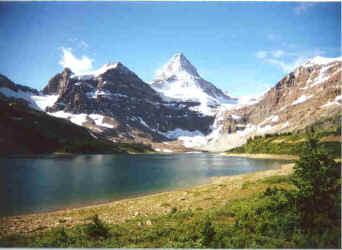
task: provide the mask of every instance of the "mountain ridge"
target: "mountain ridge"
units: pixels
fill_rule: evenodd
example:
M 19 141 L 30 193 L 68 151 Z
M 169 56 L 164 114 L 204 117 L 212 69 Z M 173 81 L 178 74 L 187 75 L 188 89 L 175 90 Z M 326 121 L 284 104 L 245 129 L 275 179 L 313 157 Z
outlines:
M 96 70 L 75 75 L 70 69 L 66 68 L 60 73 L 52 77 L 41 93 L 28 87 L 11 84 L 8 78 L 1 75 L 0 94 L 8 98 L 21 99 L 37 110 L 46 111 L 50 115 L 67 119 L 113 141 L 129 141 L 151 143 L 158 149 L 163 148 L 182 151 L 191 149 L 216 151 L 220 151 L 239 146 L 250 137 L 267 133 L 276 133 L 296 130 L 325 117 L 338 112 L 342 101 L 340 84 L 341 80 L 341 58 L 330 58 L 316 57 L 309 60 L 285 76 L 262 96 L 250 103 L 241 103 L 235 101 L 231 103 L 211 103 L 173 98 L 168 99 L 160 92 L 142 80 L 133 72 L 120 62 L 109 63 Z M 191 80 L 202 79 L 193 65 L 186 58 L 183 54 L 177 54 L 173 57 L 171 64 L 166 64 L 165 68 L 171 68 L 166 73 L 164 69 L 160 72 L 162 78 L 171 79 L 171 84 L 175 80 L 183 80 L 180 76 L 184 75 Z M 197 83 L 184 81 L 182 86 L 187 87 Z
M 114 140 L 136 140 L 139 142 L 149 140 L 156 141 L 167 140 L 172 137 L 174 130 L 179 129 L 186 131 L 199 131 L 204 134 L 209 133 L 209 126 L 214 117 L 208 117 L 190 109 L 190 108 L 199 104 L 194 102 L 181 102 L 167 101 L 163 100 L 159 94 L 133 72 L 121 63 L 107 64 L 92 73 L 74 74 L 66 69 L 61 73 L 56 75 L 50 80 L 46 89 L 53 89 L 54 91 L 47 94 L 54 94 L 58 93 L 58 98 L 55 104 L 47 109 L 50 115 L 54 115 L 60 117 L 68 118 L 80 125 L 83 125 L 93 130 L 105 134 Z M 56 91 L 55 86 L 60 88 Z
M 294 131 L 302 129 L 306 126 L 326 117 L 337 114 L 340 110 L 342 101 L 341 92 L 341 77 L 342 61 L 341 57 L 335 58 L 326 58 L 318 57 L 309 60 L 295 69 L 284 77 L 261 97 L 250 105 L 246 105 L 231 107 L 221 112 L 221 115 L 216 117 L 216 121 L 221 125 L 222 129 L 220 140 L 216 141 L 212 146 L 208 145 L 204 148 L 208 150 L 213 148 L 223 150 L 227 150 L 242 145 L 249 138 L 258 135 L 263 135 L 269 133 L 278 133 Z

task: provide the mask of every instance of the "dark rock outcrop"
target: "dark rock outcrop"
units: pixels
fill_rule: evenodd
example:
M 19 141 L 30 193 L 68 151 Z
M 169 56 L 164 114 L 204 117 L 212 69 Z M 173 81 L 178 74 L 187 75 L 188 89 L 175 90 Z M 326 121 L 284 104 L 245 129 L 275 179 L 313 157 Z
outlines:
M 69 68 L 65 68 L 62 72 L 56 75 L 52 78 L 50 80 L 47 85 L 42 91 L 43 94 L 46 95 L 56 95 L 56 94 L 60 95 L 64 93 L 68 86 L 70 77 L 73 73 L 72 72 Z
M 106 64 L 105 69 L 100 74 L 74 75 L 65 70 L 50 80 L 48 86 L 44 89 L 46 93 L 53 94 L 58 93 L 59 97 L 54 106 L 48 108 L 48 112 L 62 111 L 73 114 L 94 114 L 101 115 L 109 121 L 116 125 L 115 128 L 99 127 L 91 121 L 91 116 L 83 125 L 95 130 L 101 129 L 102 133 L 109 137 L 114 137 L 139 141 L 142 140 L 168 140 L 163 133 L 178 128 L 191 131 L 198 130 L 205 134 L 209 133 L 209 129 L 210 125 L 213 121 L 214 117 L 206 116 L 194 111 L 190 110 L 190 108 L 199 104 L 195 102 L 168 102 L 163 100 L 157 92 L 144 82 L 133 72 L 120 63 Z

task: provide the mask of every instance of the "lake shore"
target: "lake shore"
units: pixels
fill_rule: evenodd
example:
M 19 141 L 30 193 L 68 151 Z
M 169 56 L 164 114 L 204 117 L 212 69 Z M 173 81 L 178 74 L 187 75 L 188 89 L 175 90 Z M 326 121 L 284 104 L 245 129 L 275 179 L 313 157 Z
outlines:
M 298 160 L 299 158 L 299 156 L 295 155 L 277 154 L 256 154 L 238 153 L 221 153 L 220 155 L 224 156 L 235 157 L 243 157 L 253 159 L 270 159 L 287 160 Z
M 137 197 L 99 203 L 99 204 L 85 206 L 74 208 L 68 208 L 51 212 L 39 213 L 27 215 L 4 217 L 0 217 L 0 237 L 14 233 L 22 233 L 26 234 L 37 233 L 61 226 L 68 228 L 78 224 L 86 223 L 92 215 L 98 214 L 100 219 L 108 223 L 120 223 L 138 216 L 148 216 L 153 214 L 160 215 L 169 213 L 174 207 L 178 210 L 197 209 L 206 209 L 215 206 L 223 205 L 228 201 L 248 194 L 246 190 L 242 190 L 241 188 L 245 182 L 253 182 L 270 176 L 279 175 L 286 175 L 291 173 L 294 163 L 283 164 L 280 168 L 232 176 L 227 176 L 211 177 L 211 184 L 204 184 L 188 188 L 146 195 Z

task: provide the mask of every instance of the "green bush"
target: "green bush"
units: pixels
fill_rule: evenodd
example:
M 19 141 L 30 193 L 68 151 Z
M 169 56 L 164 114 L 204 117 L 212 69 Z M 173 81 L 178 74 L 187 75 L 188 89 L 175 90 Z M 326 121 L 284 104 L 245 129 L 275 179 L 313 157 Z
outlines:
M 213 240 L 215 233 L 214 228 L 212 225 L 211 221 L 208 216 L 201 222 L 200 229 L 200 239 L 199 241 L 201 246 L 206 247 L 206 248 L 210 246 L 210 244 Z
M 99 218 L 97 214 L 92 217 L 92 222 L 94 223 L 87 224 L 84 230 L 85 234 L 90 238 L 96 239 L 103 238 L 107 238 L 108 236 L 108 230 L 106 226 L 104 224 Z
M 300 158 L 296 163 L 292 180 L 293 184 L 299 189 L 294 196 L 296 207 L 301 216 L 301 224 L 306 229 L 310 229 L 314 227 L 320 227 L 318 228 L 334 226 L 340 227 L 340 222 L 341 182 L 340 169 L 339 164 L 334 161 L 327 153 L 318 146 L 318 139 L 315 137 L 308 134 L 308 138 L 303 148 Z

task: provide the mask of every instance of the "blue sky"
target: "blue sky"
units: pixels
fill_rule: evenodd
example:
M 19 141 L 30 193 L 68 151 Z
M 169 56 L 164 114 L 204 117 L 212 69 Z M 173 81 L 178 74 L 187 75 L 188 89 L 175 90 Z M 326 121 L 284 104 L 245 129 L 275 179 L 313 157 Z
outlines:
M 0 73 L 5 75 L 15 82 L 39 89 L 43 88 L 51 77 L 62 70 L 64 66 L 72 65 L 75 71 L 97 69 L 107 62 L 120 61 L 147 82 L 153 80 L 155 71 L 168 61 L 171 56 L 181 51 L 194 65 L 202 77 L 210 81 L 223 90 L 236 96 L 257 94 L 274 85 L 290 70 L 314 56 L 339 57 L 340 53 L 341 8 L 340 3 L 276 2 L 112 2 L 46 2 L 34 3 L 24 2 L 18 3 L 0 2 Z

